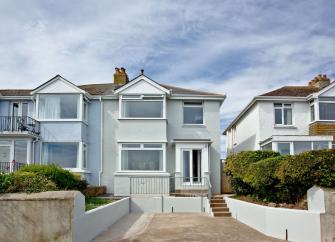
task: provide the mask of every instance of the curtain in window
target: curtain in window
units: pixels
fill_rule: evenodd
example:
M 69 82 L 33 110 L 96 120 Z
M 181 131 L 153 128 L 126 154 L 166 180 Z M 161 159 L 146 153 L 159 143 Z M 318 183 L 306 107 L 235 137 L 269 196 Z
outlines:
M 60 110 L 61 106 L 60 104 L 61 100 L 59 96 L 56 96 L 50 95 L 47 97 L 41 97 L 39 103 L 40 106 L 39 111 L 39 117 L 43 119 L 59 119 L 60 117 Z

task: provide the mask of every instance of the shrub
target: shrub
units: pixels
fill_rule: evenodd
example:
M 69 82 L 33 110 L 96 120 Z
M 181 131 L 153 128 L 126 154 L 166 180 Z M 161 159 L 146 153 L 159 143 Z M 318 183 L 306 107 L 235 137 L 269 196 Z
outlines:
M 9 185 L 5 191 L 2 192 L 6 192 L 10 193 L 17 192 L 24 192 L 28 193 L 37 192 L 42 192 L 47 191 L 58 190 L 56 184 L 48 179 L 42 175 L 30 172 L 16 172 L 8 175 L 10 181 L 11 181 Z
M 18 173 L 23 172 L 30 172 L 42 175 L 56 184 L 57 187 L 61 190 L 78 190 L 82 191 L 83 190 L 87 187 L 87 183 L 86 181 L 81 179 L 80 176 L 74 174 L 56 165 L 52 164 L 44 165 L 32 164 L 24 167 L 17 171 Z
M 325 187 L 335 187 L 335 150 L 316 150 L 302 153 L 298 155 L 291 156 L 283 162 L 277 174 L 282 183 L 287 184 L 301 184 L 307 187 L 310 187 L 314 185 L 317 185 Z
M 279 156 L 280 154 L 276 152 L 272 151 L 244 151 L 239 153 L 231 155 L 228 157 L 225 163 L 224 168 L 225 173 L 231 177 L 231 184 L 233 191 L 239 195 L 247 195 L 253 193 L 253 189 L 254 190 L 246 180 L 247 175 L 248 175 L 250 163 L 251 164 L 267 158 Z
M 10 185 L 11 185 L 12 181 L 12 177 L 8 174 L 2 173 L 0 173 L 0 193 L 5 193 Z

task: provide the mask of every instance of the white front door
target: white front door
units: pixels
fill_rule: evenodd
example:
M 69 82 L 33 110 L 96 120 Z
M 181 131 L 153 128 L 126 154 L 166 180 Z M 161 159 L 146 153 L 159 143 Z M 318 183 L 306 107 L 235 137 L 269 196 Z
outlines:
M 202 150 L 200 149 L 182 149 L 182 172 L 183 182 L 186 183 L 197 183 L 201 182 L 202 173 L 201 169 L 202 165 L 202 161 L 201 156 Z

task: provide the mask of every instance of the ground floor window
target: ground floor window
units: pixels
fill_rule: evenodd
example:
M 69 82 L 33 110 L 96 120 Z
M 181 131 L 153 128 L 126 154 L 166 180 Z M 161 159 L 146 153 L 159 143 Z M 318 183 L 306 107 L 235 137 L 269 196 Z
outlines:
M 164 171 L 163 165 L 164 161 L 163 162 L 164 156 L 164 149 L 163 144 L 159 144 L 155 143 L 151 144 L 146 144 L 135 143 L 131 144 L 121 144 L 121 171 Z
M 19 139 L 15 139 L 13 140 L 1 140 L 0 143 L 0 162 L 11 162 L 15 160 L 15 162 L 22 163 L 28 163 L 30 153 L 28 149 L 29 142 L 31 142 L 31 141 L 23 139 L 23 140 Z
M 330 142 L 328 141 L 291 141 L 293 142 L 271 142 L 266 144 L 261 147 L 262 150 L 272 150 L 272 148 L 273 147 L 273 150 L 278 152 L 282 154 L 282 155 L 299 154 L 303 152 L 312 150 L 329 149 L 330 147 Z M 274 145 L 272 146 L 272 143 L 274 143 Z
M 78 158 L 79 142 L 44 142 L 42 146 L 42 162 L 47 163 L 53 163 L 58 165 L 64 168 L 78 168 L 79 166 Z

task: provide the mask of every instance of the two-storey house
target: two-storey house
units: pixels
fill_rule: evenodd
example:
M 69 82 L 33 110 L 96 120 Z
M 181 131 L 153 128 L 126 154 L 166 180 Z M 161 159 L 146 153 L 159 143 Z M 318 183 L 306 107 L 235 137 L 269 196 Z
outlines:
M 134 186 L 131 182 L 137 182 L 136 186 L 155 189 L 159 186 L 172 186 L 163 182 L 179 182 L 186 190 L 199 186 L 206 178 L 214 193 L 220 193 L 220 108 L 225 98 L 224 95 L 180 88 L 157 83 L 142 73 L 130 82 L 124 68 L 115 68 L 114 82 L 102 84 L 76 85 L 58 75 L 33 90 L 0 90 L 0 164 L 3 170 L 13 170 L 26 163 L 55 163 L 69 170 L 80 173 L 93 185 L 106 185 L 109 192 L 119 195 L 129 195 Z M 132 178 L 152 178 L 149 184 L 143 185 L 143 180 L 132 180 Z M 162 178 L 175 178 L 165 180 Z
M 335 82 L 331 82 L 327 76 L 323 75 L 319 75 L 312 80 L 305 86 L 286 86 L 264 94 L 255 97 L 229 125 L 224 132 L 227 139 L 227 154 L 248 150 L 272 150 L 277 151 L 283 154 L 295 154 L 310 150 L 323 149 L 332 148 L 335 134 Z

